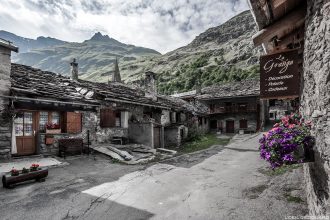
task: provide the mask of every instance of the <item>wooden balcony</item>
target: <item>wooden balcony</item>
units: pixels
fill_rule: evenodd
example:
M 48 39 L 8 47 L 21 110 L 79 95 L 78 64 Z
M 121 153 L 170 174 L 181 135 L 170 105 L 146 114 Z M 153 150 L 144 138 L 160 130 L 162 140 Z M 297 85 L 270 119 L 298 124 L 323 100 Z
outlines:
M 210 114 L 218 114 L 235 113 L 244 113 L 257 112 L 257 106 L 255 105 L 249 105 L 244 107 L 238 106 L 230 106 L 220 107 L 210 108 L 209 111 Z

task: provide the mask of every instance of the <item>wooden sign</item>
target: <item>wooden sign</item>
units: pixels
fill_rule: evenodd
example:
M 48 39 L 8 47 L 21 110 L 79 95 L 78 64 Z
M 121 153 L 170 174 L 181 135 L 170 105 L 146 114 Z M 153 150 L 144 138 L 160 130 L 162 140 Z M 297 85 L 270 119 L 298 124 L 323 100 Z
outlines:
M 299 97 L 300 89 L 300 74 L 298 64 L 298 58 L 299 58 L 297 49 L 289 51 L 263 56 L 260 57 L 260 99 L 269 99 L 292 98 Z

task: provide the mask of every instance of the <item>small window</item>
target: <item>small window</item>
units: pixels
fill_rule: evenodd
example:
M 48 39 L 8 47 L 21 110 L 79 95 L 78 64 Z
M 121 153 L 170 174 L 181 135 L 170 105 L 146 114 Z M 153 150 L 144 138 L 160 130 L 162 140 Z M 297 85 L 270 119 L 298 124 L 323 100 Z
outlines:
M 115 112 L 115 126 L 117 127 L 121 127 L 121 112 L 117 112 L 119 111 Z
M 201 117 L 198 118 L 199 126 L 203 125 L 202 124 L 202 122 L 203 122 Z
M 171 122 L 172 123 L 176 123 L 177 121 L 177 117 L 175 116 L 177 116 L 175 112 L 171 112 L 171 118 L 170 116 Z
M 54 124 L 60 124 L 60 113 L 58 112 L 52 112 L 51 117 L 51 122 Z
M 121 127 L 121 112 L 119 111 L 115 111 L 109 108 L 105 108 L 100 110 L 100 126 L 103 128 L 120 127 Z

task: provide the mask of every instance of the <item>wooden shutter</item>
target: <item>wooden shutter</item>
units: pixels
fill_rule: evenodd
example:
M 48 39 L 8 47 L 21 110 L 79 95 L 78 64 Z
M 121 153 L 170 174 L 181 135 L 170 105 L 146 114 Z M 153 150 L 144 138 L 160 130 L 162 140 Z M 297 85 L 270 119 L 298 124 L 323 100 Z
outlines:
M 82 130 L 82 114 L 80 113 L 70 112 L 66 112 L 66 122 L 65 124 L 66 128 L 66 132 L 69 133 L 80 133 Z
M 103 128 L 115 127 L 116 123 L 116 116 L 115 112 L 111 109 L 110 108 L 100 109 L 100 126 Z

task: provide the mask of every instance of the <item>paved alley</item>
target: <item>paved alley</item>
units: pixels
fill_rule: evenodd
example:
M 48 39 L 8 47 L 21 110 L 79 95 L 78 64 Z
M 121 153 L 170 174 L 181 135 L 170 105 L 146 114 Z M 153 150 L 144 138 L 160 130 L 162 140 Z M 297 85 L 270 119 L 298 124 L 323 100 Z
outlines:
M 174 163 L 170 160 L 155 164 L 146 168 L 142 166 L 131 166 L 115 164 L 107 165 L 106 169 L 118 170 L 125 169 L 126 174 L 115 179 L 107 180 L 106 175 L 110 175 L 109 170 L 103 174 L 97 174 L 98 169 L 93 171 L 91 166 L 86 174 L 73 174 L 71 180 L 61 187 L 61 179 L 54 180 L 52 176 L 44 183 L 39 184 L 40 190 L 33 184 L 25 186 L 19 186 L 12 190 L 0 189 L 1 204 L 0 209 L 3 219 L 55 219 L 179 219 L 283 219 L 287 216 L 296 216 L 305 215 L 307 209 L 304 199 L 304 193 L 301 189 L 302 179 L 302 168 L 293 169 L 281 175 L 272 175 L 264 161 L 260 160 L 257 148 L 259 135 L 245 135 L 241 137 L 235 136 L 229 145 L 219 148 L 217 153 L 196 164 L 180 166 L 180 163 Z M 289 198 L 300 198 L 293 202 Z M 54 174 L 53 170 L 50 170 L 50 175 Z M 197 157 L 195 152 L 191 157 Z M 101 164 L 98 170 L 102 171 Z M 66 168 L 59 168 L 53 169 L 70 169 Z M 63 180 L 68 176 L 62 176 Z

